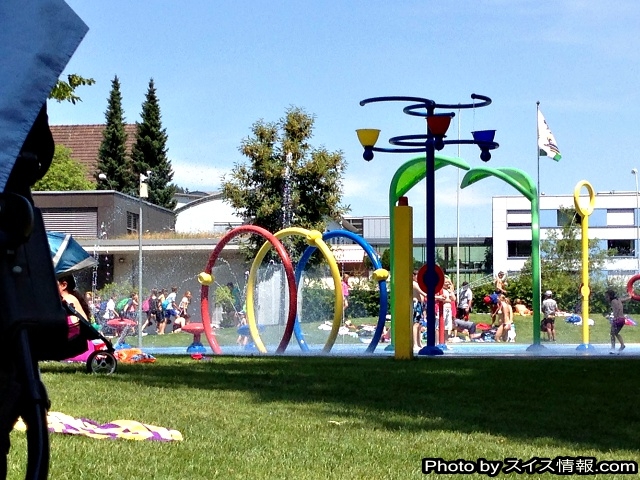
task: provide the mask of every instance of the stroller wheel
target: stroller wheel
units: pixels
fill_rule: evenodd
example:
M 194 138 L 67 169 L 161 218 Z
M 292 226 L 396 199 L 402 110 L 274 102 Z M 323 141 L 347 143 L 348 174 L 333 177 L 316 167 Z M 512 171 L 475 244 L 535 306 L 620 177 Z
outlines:
M 117 367 L 117 361 L 114 355 L 107 351 L 99 351 L 99 350 L 91 353 L 88 358 L 86 364 L 87 373 L 106 374 L 111 374 L 115 372 Z

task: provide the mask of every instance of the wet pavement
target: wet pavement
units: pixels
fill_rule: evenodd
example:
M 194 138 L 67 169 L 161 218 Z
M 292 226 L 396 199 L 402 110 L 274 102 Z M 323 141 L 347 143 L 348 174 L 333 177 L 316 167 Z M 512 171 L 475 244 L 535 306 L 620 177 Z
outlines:
M 560 344 L 545 342 L 537 346 L 514 343 L 498 343 L 488 342 L 482 343 L 470 342 L 449 344 L 443 351 L 443 355 L 434 356 L 418 355 L 419 358 L 478 357 L 603 357 L 640 357 L 640 344 L 629 344 L 622 353 L 617 348 L 614 354 L 610 354 L 610 346 L 606 344 L 593 344 L 586 349 L 576 344 Z M 359 356 L 384 356 L 393 357 L 393 351 L 388 350 L 388 344 L 380 344 L 373 353 L 366 353 L 366 344 L 335 344 L 328 353 L 323 350 L 324 345 L 309 345 L 309 352 L 304 352 L 296 345 L 290 345 L 284 354 L 275 354 L 277 345 L 266 345 L 268 353 L 262 354 L 254 349 L 247 349 L 237 346 L 221 346 L 223 355 L 248 356 L 278 355 L 287 356 L 344 356 L 348 357 Z M 143 347 L 143 351 L 152 355 L 167 354 L 187 355 L 186 347 Z M 205 346 L 205 355 L 213 355 L 209 346 Z

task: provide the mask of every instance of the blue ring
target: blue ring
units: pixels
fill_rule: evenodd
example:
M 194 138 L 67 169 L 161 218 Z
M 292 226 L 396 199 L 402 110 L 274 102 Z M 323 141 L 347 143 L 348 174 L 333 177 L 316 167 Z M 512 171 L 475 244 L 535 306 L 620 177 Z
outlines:
M 324 241 L 339 237 L 345 237 L 357 243 L 365 251 L 372 263 L 375 269 L 383 268 L 378 255 L 369 243 L 364 240 L 361 236 L 346 230 L 341 230 L 337 229 L 324 233 L 322 237 Z M 379 317 L 373 337 L 366 350 L 366 353 L 373 353 L 382 335 L 384 329 L 388 307 L 387 283 L 386 280 L 379 280 L 380 300 L 380 304 Z M 303 253 L 297 265 L 295 272 L 295 280 L 299 290 L 301 276 L 308 261 L 317 248 L 313 246 L 309 246 Z M 294 325 L 294 334 L 301 350 L 307 352 L 309 349 L 296 314 Z

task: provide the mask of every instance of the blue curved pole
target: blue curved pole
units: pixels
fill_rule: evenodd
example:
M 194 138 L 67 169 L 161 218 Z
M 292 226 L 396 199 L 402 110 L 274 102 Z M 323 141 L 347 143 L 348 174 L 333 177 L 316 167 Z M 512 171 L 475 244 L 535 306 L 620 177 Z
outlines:
M 348 238 L 358 244 L 365 252 L 372 263 L 375 269 L 381 269 L 382 265 L 379 257 L 370 244 L 364 240 L 361 236 L 346 230 L 334 230 L 324 233 L 322 237 L 324 241 L 340 237 Z M 380 293 L 380 304 L 379 317 L 373 337 L 366 350 L 367 353 L 373 353 L 379 342 L 383 332 L 388 308 L 388 302 L 387 283 L 385 279 L 378 281 Z M 295 280 L 299 289 L 301 276 L 308 261 L 317 248 L 313 246 L 309 246 L 303 253 L 296 267 L 295 274 Z M 294 334 L 299 345 L 302 351 L 309 351 L 308 345 L 304 337 L 297 314 L 294 323 Z

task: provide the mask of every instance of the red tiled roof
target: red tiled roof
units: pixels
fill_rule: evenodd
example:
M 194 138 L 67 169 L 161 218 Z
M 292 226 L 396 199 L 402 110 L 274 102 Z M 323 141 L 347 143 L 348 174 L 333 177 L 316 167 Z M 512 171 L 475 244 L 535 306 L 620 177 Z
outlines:
M 103 139 L 103 131 L 106 125 L 98 124 L 92 125 L 51 125 L 50 127 L 53 137 L 55 143 L 63 145 L 72 151 L 72 158 L 84 165 L 87 171 L 87 178 L 94 181 L 97 168 L 99 147 Z M 136 124 L 125 124 L 125 131 L 127 134 L 126 148 L 129 155 L 135 139 L 136 131 Z

